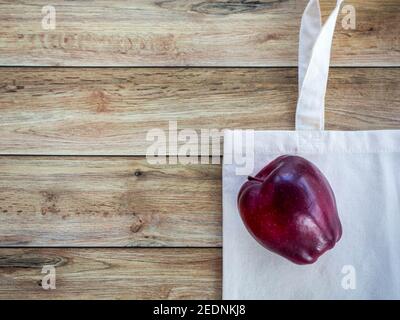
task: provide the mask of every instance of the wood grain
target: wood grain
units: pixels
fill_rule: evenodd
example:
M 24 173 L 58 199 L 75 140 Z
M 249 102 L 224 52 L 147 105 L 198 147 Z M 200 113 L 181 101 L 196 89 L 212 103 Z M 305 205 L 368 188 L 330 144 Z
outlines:
M 215 249 L 86 249 L 78 249 L 0 249 L 0 299 L 221 299 L 221 249 Z M 56 290 L 44 290 L 41 285 L 42 278 L 46 275 L 41 273 L 43 265 L 54 265 L 56 269 Z
M 222 286 L 221 189 L 221 166 L 208 164 L 188 165 L 150 165 L 143 156 L 151 142 L 146 141 L 146 133 L 153 128 L 168 130 L 168 121 L 178 121 L 178 129 L 221 129 L 226 128 L 293 129 L 297 90 L 297 70 L 289 67 L 297 65 L 297 49 L 300 18 L 307 0 L 219 0 L 51 1 L 57 10 L 56 30 L 43 30 L 41 8 L 49 1 L 0 1 L 0 82 L 0 225 L 0 286 L 0 299 L 220 299 Z M 400 68 L 331 68 L 326 104 L 326 129 L 345 130 L 400 129 L 399 106 Z M 337 26 L 332 55 L 332 66 L 371 67 L 400 66 L 400 0 L 348 0 L 356 9 L 357 25 L 355 30 L 344 30 L 340 23 L 345 14 L 341 13 Z M 43 290 L 41 285 L 43 265 L 56 265 L 57 290 Z M 116 68 L 120 66 L 166 66 L 285 67 L 281 68 Z M 39 66 L 109 66 L 113 68 L 43 68 Z M 324 19 L 335 1 L 321 0 Z
M 222 244 L 221 233 L 221 167 L 217 165 L 176 165 L 152 166 L 148 164 L 145 158 L 51 157 L 0 157 L 0 246 L 104 246 L 121 246 L 218 247 Z
M 48 1 L 40 0 L 29 1 L 1 0 L 0 5 L 0 65 L 29 66 L 206 66 L 292 66 L 297 64 L 297 48 L 300 19 L 307 0 L 262 0 L 258 1 L 236 0 L 161 0 L 67 1 L 55 0 L 50 3 L 56 8 L 56 30 L 46 30 L 42 28 L 42 6 L 50 5 Z M 348 0 L 347 4 L 353 5 L 356 11 L 356 30 L 344 30 L 341 21 L 347 13 L 340 14 L 334 44 L 332 64 L 338 66 L 398 66 L 400 62 L 400 24 L 400 2 L 396 0 Z M 334 1 L 321 0 L 324 19 L 333 7 Z
M 2 68 L 0 74 L 0 154 L 71 155 L 145 155 L 147 149 L 154 141 L 146 141 L 146 135 L 153 127 L 168 131 L 169 121 L 177 121 L 178 129 L 190 128 L 198 132 L 202 129 L 245 128 L 256 129 L 293 129 L 297 92 L 297 70 L 293 68 L 236 68 L 232 69 L 172 68 L 139 68 L 135 69 L 117 68 Z M 400 87 L 400 68 L 335 68 L 331 70 L 326 101 L 326 128 L 342 130 L 383 129 L 400 128 L 400 101 L 398 94 Z

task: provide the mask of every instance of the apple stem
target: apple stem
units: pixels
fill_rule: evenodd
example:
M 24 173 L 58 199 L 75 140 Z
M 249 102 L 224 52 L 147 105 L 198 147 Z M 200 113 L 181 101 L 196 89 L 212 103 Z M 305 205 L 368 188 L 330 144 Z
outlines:
M 248 180 L 250 181 L 254 181 L 261 182 L 262 184 L 263 180 L 261 179 L 256 177 L 250 176 L 248 176 Z

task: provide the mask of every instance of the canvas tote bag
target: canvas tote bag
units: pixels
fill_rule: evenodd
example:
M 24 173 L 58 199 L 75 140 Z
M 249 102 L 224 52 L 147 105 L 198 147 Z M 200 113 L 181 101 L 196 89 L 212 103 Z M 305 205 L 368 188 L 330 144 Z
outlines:
M 322 28 L 318 0 L 311 0 L 305 10 L 301 23 L 299 53 L 299 95 L 296 116 L 296 131 L 255 131 L 253 140 L 246 132 L 227 130 L 224 136 L 223 197 L 223 299 L 400 299 L 400 131 L 324 131 L 324 102 L 329 66 L 331 44 L 337 17 L 342 1 L 338 1 L 336 7 Z M 244 227 L 237 208 L 237 198 L 239 190 L 249 174 L 255 174 L 273 159 L 285 154 L 302 156 L 316 165 L 326 176 L 335 194 L 343 231 L 342 237 L 335 247 L 321 256 L 316 263 L 309 265 L 297 265 L 265 249 L 255 241 Z M 253 167 L 245 165 L 240 156 L 253 148 L 254 153 L 248 152 L 246 163 L 252 162 Z M 252 168 L 251 172 L 245 172 L 244 168 Z

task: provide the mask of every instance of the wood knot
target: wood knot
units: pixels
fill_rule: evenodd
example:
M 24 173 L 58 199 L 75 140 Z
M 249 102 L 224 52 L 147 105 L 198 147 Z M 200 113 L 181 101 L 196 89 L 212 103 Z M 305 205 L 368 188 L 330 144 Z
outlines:
M 140 231 L 142 228 L 144 224 L 143 220 L 139 217 L 136 216 L 136 214 L 133 214 L 134 218 L 134 220 L 130 228 L 130 229 L 132 233 L 136 233 Z
M 66 264 L 67 260 L 63 257 L 59 256 L 48 255 L 44 255 L 31 253 L 27 253 L 25 254 L 18 254 L 6 256 L 0 256 L 0 268 L 10 267 L 19 268 L 42 268 L 43 265 L 52 265 L 56 267 L 62 266 Z
M 204 1 L 196 4 L 191 7 L 192 11 L 204 14 L 223 15 L 238 14 L 243 13 L 254 12 L 262 10 L 274 8 L 276 5 L 289 0 L 260 0 L 256 1 L 250 0 L 215 0 L 213 1 Z
M 47 213 L 56 214 L 60 212 L 60 209 L 57 207 L 58 195 L 52 192 L 48 191 L 44 191 L 40 193 L 44 198 L 41 209 L 41 213 L 44 217 Z
M 137 169 L 134 173 L 135 176 L 138 177 L 143 175 L 143 172 L 139 169 Z
M 90 100 L 92 101 L 96 108 L 96 112 L 101 113 L 107 112 L 109 111 L 110 99 L 108 95 L 102 91 L 101 90 L 97 90 L 91 93 Z

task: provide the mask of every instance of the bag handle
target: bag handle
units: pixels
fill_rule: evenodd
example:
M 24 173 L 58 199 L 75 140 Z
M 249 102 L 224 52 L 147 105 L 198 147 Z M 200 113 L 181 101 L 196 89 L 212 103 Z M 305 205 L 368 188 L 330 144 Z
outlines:
M 299 96 L 297 104 L 296 117 L 296 130 L 324 130 L 325 97 L 328 79 L 332 40 L 339 10 L 343 0 L 338 0 L 335 8 L 327 20 L 324 26 L 322 27 L 319 0 L 310 0 L 303 14 L 301 23 L 299 43 L 299 62 L 298 66 L 299 88 Z

